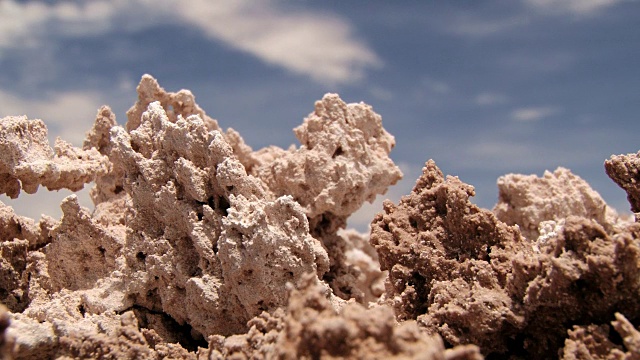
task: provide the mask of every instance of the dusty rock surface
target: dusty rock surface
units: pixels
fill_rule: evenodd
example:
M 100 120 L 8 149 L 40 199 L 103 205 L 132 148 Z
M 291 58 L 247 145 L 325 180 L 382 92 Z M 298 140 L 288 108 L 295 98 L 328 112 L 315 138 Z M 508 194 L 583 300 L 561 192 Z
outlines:
M 606 172 L 612 180 L 627 192 L 629 202 L 631 206 L 631 210 L 636 214 L 640 213 L 640 152 L 634 154 L 618 155 L 613 155 L 610 159 L 605 161 L 605 168 Z M 637 215 L 635 219 L 639 219 Z
M 459 346 L 450 350 L 445 349 L 439 336 L 430 336 L 419 330 L 415 322 L 396 323 L 392 309 L 388 307 L 377 307 L 369 310 L 356 303 L 347 304 L 338 314 L 329 300 L 329 289 L 312 276 L 306 276 L 301 279 L 297 290 L 291 290 L 286 312 L 278 311 L 273 314 L 264 313 L 250 322 L 251 327 L 247 334 L 230 336 L 226 338 L 219 336 L 210 337 L 208 359 L 240 358 L 292 359 L 333 358 L 374 359 L 404 359 L 409 358 L 430 359 L 483 359 L 475 345 Z
M 41 184 L 49 190 L 65 188 L 75 191 L 92 182 L 93 209 L 82 208 L 74 194 L 61 201 L 62 218 L 27 219 L 0 202 L 0 304 L 0 358 L 180 359 L 415 358 L 426 359 L 539 358 L 639 358 L 640 336 L 636 326 L 640 320 L 640 224 L 622 221 L 583 180 L 562 167 L 541 177 L 510 174 L 497 180 L 501 198 L 492 212 L 471 204 L 474 188 L 455 177 L 445 177 L 432 160 L 427 163 L 412 192 L 396 204 L 385 202 L 383 211 L 374 218 L 370 235 L 344 229 L 349 215 L 397 182 L 402 175 L 388 156 L 396 141 L 382 126 L 382 119 L 366 104 L 347 104 L 334 94 L 325 95 L 294 133 L 301 145 L 284 149 L 273 147 L 253 151 L 232 128 L 225 131 L 199 107 L 190 91 L 168 92 L 146 74 L 138 85 L 138 98 L 120 127 L 108 106 L 101 107 L 81 149 L 58 139 L 51 150 L 44 121 L 10 116 L 0 120 L 0 190 L 9 196 L 35 192 Z M 637 206 L 637 155 L 612 157 L 606 164 L 607 173 L 628 193 L 634 212 Z
M 622 314 L 616 313 L 615 316 L 616 320 L 612 321 L 613 330 L 606 324 L 600 325 L 574 326 L 573 330 L 569 330 L 569 336 L 566 341 L 563 351 L 563 358 L 572 360 L 577 359 L 636 359 L 640 357 L 640 333 Z M 622 341 L 611 341 L 611 334 L 614 329 Z
M 95 180 L 96 176 L 106 173 L 109 164 L 108 160 L 94 149 L 81 150 L 62 140 L 57 138 L 53 151 L 49 146 L 47 136 L 48 132 L 44 123 L 40 120 L 30 120 L 24 117 L 9 117 L 2 119 L 2 127 L 0 127 L 0 153 L 4 154 L 0 158 L 0 192 L 16 199 L 22 189 L 28 193 L 35 193 L 41 184 L 51 190 L 66 188 L 75 191 L 82 189 L 85 183 Z
M 618 220 L 616 211 L 608 206 L 602 198 L 580 177 L 571 173 L 568 169 L 560 167 L 553 172 L 545 171 L 542 177 L 531 175 L 510 174 L 503 176 L 498 179 L 499 200 L 493 211 L 500 220 L 510 225 L 517 224 L 522 234 L 529 239 L 535 239 L 540 235 L 539 225 L 545 221 L 559 222 L 570 216 L 577 216 L 594 220 L 608 230 L 612 228 Z
M 564 169 L 545 174 L 543 179 L 510 175 L 506 180 L 516 181 L 516 186 L 502 188 L 501 200 L 514 199 L 508 204 L 527 204 L 525 209 L 511 209 L 507 212 L 498 204 L 496 213 L 477 207 L 468 200 L 474 193 L 473 187 L 460 181 L 457 177 L 445 177 L 433 161 L 428 161 L 412 192 L 396 205 L 386 201 L 383 213 L 378 214 L 372 223 L 371 242 L 378 252 L 382 269 L 390 271 L 386 286 L 386 301 L 393 306 L 400 320 L 414 320 L 429 333 L 440 334 L 448 345 L 477 344 L 485 355 L 533 358 L 556 358 L 574 325 L 593 324 L 597 326 L 608 323 L 619 313 L 635 321 L 640 315 L 640 228 L 637 223 L 607 223 L 604 206 L 599 212 L 587 211 L 590 203 L 582 207 L 569 203 L 550 220 L 549 205 L 563 202 L 567 180 L 557 181 L 561 178 L 580 181 Z M 541 225 L 540 237 L 527 239 L 520 233 L 520 228 L 533 229 Z M 546 182 L 546 186 L 528 188 L 526 193 L 517 182 Z M 596 193 L 584 185 L 576 190 L 597 201 Z M 510 225 L 500 220 L 500 215 L 517 223 Z M 581 339 L 574 330 L 573 345 Z M 549 221 L 554 221 L 554 226 L 549 229 Z M 565 350 L 566 358 L 573 351 Z

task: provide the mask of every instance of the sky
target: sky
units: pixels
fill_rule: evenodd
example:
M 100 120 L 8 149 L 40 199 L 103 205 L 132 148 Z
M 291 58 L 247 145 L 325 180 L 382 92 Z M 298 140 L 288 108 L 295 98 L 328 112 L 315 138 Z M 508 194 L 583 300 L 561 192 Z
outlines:
M 640 145 L 640 0 L 532 0 L 414 1 L 332 0 L 316 1 L 240 0 L 228 1 L 188 0 L 0 1 L 0 116 L 21 115 L 46 121 L 52 145 L 57 135 L 79 147 L 101 104 L 111 105 L 120 124 L 124 124 L 126 111 L 136 100 L 135 88 L 143 73 L 152 74 L 168 91 L 192 90 L 199 105 L 224 128 L 234 127 L 255 150 L 273 144 L 284 148 L 297 143 L 292 131 L 313 110 L 314 102 L 328 92 L 338 93 L 345 102 L 365 102 L 383 117 L 383 126 L 397 139 L 391 157 L 406 175 L 397 185 L 352 216 L 349 225 L 364 231 L 385 197 L 397 202 L 401 195 L 409 193 L 427 160 L 433 158 L 445 174 L 458 176 L 476 188 L 475 204 L 492 209 L 498 198 L 496 178 L 508 173 L 538 174 L 564 166 L 587 181 L 612 206 L 622 213 L 629 212 L 626 196 L 604 173 L 603 162 L 613 154 L 636 153 Z M 21 194 L 17 202 L 2 196 L 0 200 L 14 207 L 17 213 L 38 219 L 42 212 L 59 218 L 59 202 L 69 191 L 50 192 L 42 188 L 34 195 Z M 85 190 L 79 195 L 84 206 L 92 207 Z

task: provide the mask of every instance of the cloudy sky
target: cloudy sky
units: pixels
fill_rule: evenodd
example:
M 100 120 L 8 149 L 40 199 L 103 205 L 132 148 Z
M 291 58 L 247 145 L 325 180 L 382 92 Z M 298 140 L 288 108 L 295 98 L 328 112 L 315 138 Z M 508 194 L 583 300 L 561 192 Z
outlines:
M 19 115 L 43 119 L 49 128 L 52 143 L 57 135 L 79 146 L 100 105 L 109 104 L 123 124 L 126 110 L 136 101 L 135 86 L 144 72 L 155 76 L 166 90 L 191 89 L 200 105 L 224 127 L 236 128 L 254 149 L 273 144 L 284 147 L 297 142 L 291 130 L 301 122 L 325 92 L 337 92 L 346 102 L 367 102 L 383 117 L 384 127 L 396 137 L 397 145 L 391 155 L 406 177 L 386 195 L 395 201 L 410 190 L 426 160 L 433 158 L 446 174 L 456 175 L 476 187 L 476 203 L 490 209 L 497 200 L 496 178 L 507 173 L 539 174 L 563 165 L 588 181 L 613 206 L 622 211 L 629 211 L 624 192 L 605 176 L 602 162 L 612 154 L 637 152 L 640 148 L 640 0 L 379 1 L 367 0 L 282 1 L 272 0 L 243 0 L 227 1 L 187 0 L 35 1 L 0 0 L 0 116 Z M 0 197 L 20 213 L 38 218 L 41 212 L 57 215 L 58 202 L 69 192 L 47 194 L 46 188 L 31 196 L 21 195 L 20 204 Z M 380 204 L 375 204 L 354 215 L 351 224 L 363 230 Z

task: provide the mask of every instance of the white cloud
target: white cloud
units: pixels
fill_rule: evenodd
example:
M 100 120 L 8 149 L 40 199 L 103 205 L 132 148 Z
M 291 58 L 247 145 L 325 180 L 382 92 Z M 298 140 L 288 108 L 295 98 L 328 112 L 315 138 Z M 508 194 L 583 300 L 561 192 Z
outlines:
M 98 109 L 101 105 L 99 94 L 91 92 L 65 92 L 55 94 L 44 100 L 38 100 L 22 98 L 11 94 L 0 89 L 0 108 L 2 112 L 0 117 L 25 115 L 30 119 L 42 119 L 48 127 L 50 142 L 58 136 L 76 146 L 81 146 L 86 133 L 92 126 Z
M 36 46 L 48 36 L 52 35 L 75 36 L 87 36 L 104 33 L 114 28 L 114 20 L 126 2 L 116 0 L 112 2 L 102 1 L 80 2 L 61 2 L 51 5 L 41 2 L 33 2 L 19 3 L 14 0 L 5 0 L 0 3 L 0 51 L 4 48 L 11 48 L 27 46 Z
M 543 12 L 555 14 L 569 14 L 577 16 L 584 16 L 593 15 L 598 12 L 615 5 L 627 1 L 625 0 L 524 0 L 527 5 Z
M 415 98 L 419 99 L 424 98 L 432 98 L 430 97 L 445 95 L 450 93 L 454 90 L 451 85 L 445 82 L 428 76 L 424 76 L 417 84 L 413 92 Z
M 474 37 L 484 37 L 507 31 L 527 24 L 529 22 L 527 18 L 522 16 L 515 16 L 506 18 L 494 19 L 486 19 L 466 14 L 456 17 L 446 25 L 447 31 L 453 34 Z
M 503 94 L 488 92 L 483 92 L 479 94 L 474 98 L 475 104 L 481 106 L 488 106 L 502 104 L 506 103 L 508 101 L 507 97 Z
M 568 14 L 577 17 L 585 17 L 592 16 L 606 9 L 625 2 L 637 1 L 639 0 L 522 0 L 526 7 L 525 10 L 532 9 L 533 12 L 524 11 L 518 14 L 512 16 L 500 17 L 489 17 L 470 12 L 464 13 L 458 13 L 451 16 L 445 17 L 441 25 L 446 32 L 456 35 L 473 38 L 483 38 L 500 34 L 504 34 L 514 30 L 528 25 L 535 21 L 536 15 L 561 15 Z
M 553 51 L 547 51 L 533 52 L 527 51 L 511 53 L 497 60 L 503 66 L 507 68 L 524 73 L 549 73 L 563 71 L 570 68 L 581 59 L 573 53 L 562 50 L 557 50 Z
M 451 92 L 451 86 L 444 82 L 440 81 L 432 81 L 427 84 L 428 88 L 433 92 L 439 94 L 446 94 L 450 92 Z
M 377 66 L 382 63 L 373 52 L 352 37 L 352 30 L 347 22 L 334 16 L 314 14 L 310 12 L 288 12 L 278 9 L 271 1 L 235 1 L 231 7 L 221 5 L 212 6 L 209 0 L 189 1 L 189 6 L 179 7 L 178 12 L 186 20 L 202 29 L 205 33 L 230 45 L 252 54 L 269 63 L 282 66 L 295 72 L 308 75 L 319 82 L 344 82 L 359 79 L 363 74 L 363 69 L 370 66 Z
M 516 121 L 523 122 L 530 122 L 539 120 L 557 113 L 558 109 L 554 107 L 529 107 L 525 108 L 521 108 L 514 110 L 511 114 L 511 118 Z
M 499 138 L 495 136 L 474 140 L 469 140 L 467 145 L 458 149 L 441 160 L 454 164 L 457 168 L 474 171 L 481 170 L 485 172 L 506 173 L 523 169 L 545 168 L 552 169 L 562 164 L 566 165 L 575 163 L 576 159 L 581 158 L 581 154 L 568 153 L 550 145 L 526 140 L 516 140 Z
M 375 53 L 355 37 L 351 25 L 345 20 L 335 15 L 288 9 L 281 3 L 271 0 L 252 1 L 246 0 L 231 1 L 183 0 L 143 0 L 127 1 L 123 0 L 80 2 L 62 2 L 51 5 L 33 2 L 19 3 L 14 0 L 0 1 L 0 56 L 8 49 L 25 46 L 34 46 L 43 41 L 54 41 L 57 36 L 87 36 L 103 34 L 116 29 L 131 30 L 170 23 L 188 24 L 197 28 L 206 36 L 252 55 L 263 61 L 309 77 L 321 83 L 331 84 L 355 81 L 361 78 L 367 68 L 381 66 L 382 62 Z
M 394 94 L 390 91 L 382 87 L 377 86 L 373 86 L 369 88 L 369 94 L 372 96 L 377 100 L 384 101 L 390 101 L 394 99 L 395 98 Z
M 426 108 L 439 108 L 446 107 L 447 102 L 455 98 L 456 89 L 448 83 L 437 79 L 432 78 L 429 76 L 423 76 L 419 82 L 418 80 L 407 93 L 405 96 L 407 96 L 415 103 L 417 103 Z

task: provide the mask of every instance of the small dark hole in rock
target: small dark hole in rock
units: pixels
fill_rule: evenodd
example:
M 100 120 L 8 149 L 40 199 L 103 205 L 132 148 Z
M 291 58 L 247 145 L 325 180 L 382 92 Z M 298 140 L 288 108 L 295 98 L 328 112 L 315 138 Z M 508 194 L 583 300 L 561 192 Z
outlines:
M 99 246 L 98 249 L 100 253 L 104 258 L 106 251 L 102 246 L 101 246 Z
M 133 311 L 138 321 L 140 327 L 148 328 L 154 330 L 164 329 L 166 331 L 184 348 L 193 352 L 198 350 L 198 348 L 207 348 L 208 344 L 202 335 L 188 324 L 181 325 L 169 316 L 163 312 L 147 309 L 143 307 L 134 305 Z M 149 337 L 145 334 L 145 338 L 152 348 L 156 345 L 157 337 Z M 156 319 L 151 322 L 150 319 Z
M 114 193 L 117 194 L 121 193 L 124 189 L 122 186 L 116 186 L 114 190 Z
M 219 206 L 220 210 L 224 211 L 225 216 L 226 215 L 228 214 L 227 211 L 229 209 L 230 205 L 227 199 L 223 196 L 219 196 L 218 201 Z
M 517 358 L 530 358 L 530 356 L 525 349 L 525 341 L 527 340 L 526 335 L 522 334 L 518 334 L 517 336 L 510 338 L 506 339 L 507 353 Z M 484 358 L 488 360 L 507 359 L 507 356 L 504 354 L 494 353 L 490 353 Z M 453 345 L 449 346 L 453 348 Z
M 78 307 L 78 310 L 84 318 L 86 311 L 86 310 L 83 304 L 80 304 Z
M 578 291 L 583 292 L 588 289 L 588 284 L 586 280 L 582 279 L 579 279 L 575 281 L 574 284 L 575 287 Z
M 145 261 L 146 257 L 146 256 L 143 252 L 139 252 L 136 254 L 136 258 L 140 261 Z
M 610 326 L 609 328 L 608 339 L 613 343 L 617 345 L 622 346 L 624 345 L 624 340 L 620 334 L 616 331 L 614 327 Z
M 332 158 L 336 158 L 337 156 L 341 156 L 344 152 L 341 146 L 338 146 L 338 147 L 335 151 L 332 156 Z
M 225 188 L 229 191 L 233 191 L 234 190 L 234 186 L 228 186 Z
M 339 290 L 346 295 L 350 297 L 351 295 L 351 288 L 349 288 L 342 286 L 344 287 L 339 287 Z
M 262 311 L 266 311 L 267 310 L 267 306 L 264 305 L 264 301 L 262 300 L 261 300 L 257 303 L 258 307 L 258 310 Z

